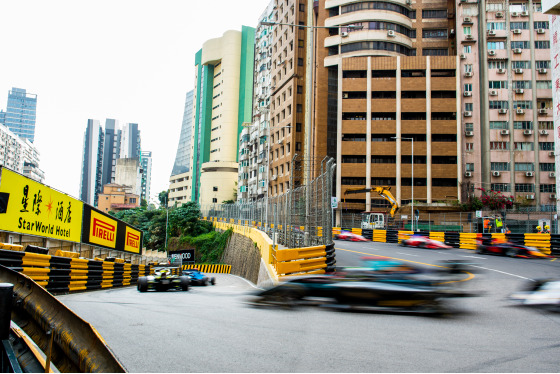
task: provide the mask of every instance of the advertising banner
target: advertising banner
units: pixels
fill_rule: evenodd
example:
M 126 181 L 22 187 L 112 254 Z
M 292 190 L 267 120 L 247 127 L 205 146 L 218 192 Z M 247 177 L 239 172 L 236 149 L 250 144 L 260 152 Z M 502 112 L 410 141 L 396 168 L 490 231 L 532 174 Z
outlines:
M 83 210 L 82 242 L 88 244 L 109 249 L 114 250 L 137 254 L 141 254 L 142 236 L 142 232 L 129 225 L 122 221 L 118 220 L 111 216 L 96 209 L 89 205 L 85 204 Z
M 194 264 L 195 262 L 195 250 L 193 249 L 187 249 L 183 250 L 171 251 L 170 250 L 169 255 L 168 259 L 172 265 L 177 259 L 180 259 L 182 264 Z
M 67 195 L 10 170 L 2 167 L 0 177 L 0 230 L 18 233 L 74 242 L 80 242 L 82 225 L 82 216 L 83 202 Z

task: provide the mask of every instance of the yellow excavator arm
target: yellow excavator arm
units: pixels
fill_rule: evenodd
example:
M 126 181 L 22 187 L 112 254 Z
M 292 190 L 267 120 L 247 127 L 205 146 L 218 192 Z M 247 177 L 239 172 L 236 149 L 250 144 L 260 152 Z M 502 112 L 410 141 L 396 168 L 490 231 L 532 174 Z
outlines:
M 399 208 L 399 206 L 396 200 L 393 196 L 390 191 L 391 186 L 377 186 L 379 187 L 363 188 L 352 188 L 348 189 L 344 192 L 344 196 L 348 194 L 364 193 L 371 192 L 376 192 L 385 199 L 390 202 L 391 206 L 390 214 L 392 218 Z

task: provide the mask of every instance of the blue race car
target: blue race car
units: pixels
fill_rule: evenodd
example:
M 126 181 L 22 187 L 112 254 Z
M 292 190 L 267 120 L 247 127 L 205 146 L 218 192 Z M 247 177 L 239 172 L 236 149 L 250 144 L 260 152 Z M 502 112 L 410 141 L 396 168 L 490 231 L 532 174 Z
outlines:
M 190 285 L 197 286 L 206 286 L 210 283 L 211 285 L 215 285 L 216 281 L 214 277 L 208 277 L 206 276 L 196 268 L 192 268 L 194 269 L 187 269 L 182 271 L 182 275 L 190 277 L 191 281 L 190 280 Z

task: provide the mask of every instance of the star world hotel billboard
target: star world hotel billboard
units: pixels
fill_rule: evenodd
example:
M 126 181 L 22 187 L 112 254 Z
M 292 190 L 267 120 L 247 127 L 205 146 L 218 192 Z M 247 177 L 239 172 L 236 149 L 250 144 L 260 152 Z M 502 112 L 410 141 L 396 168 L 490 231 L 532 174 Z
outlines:
M 10 232 L 86 244 L 113 250 L 137 254 L 141 254 L 142 238 L 142 232 L 124 222 L 102 212 L 83 202 L 3 167 L 0 167 L 0 230 Z

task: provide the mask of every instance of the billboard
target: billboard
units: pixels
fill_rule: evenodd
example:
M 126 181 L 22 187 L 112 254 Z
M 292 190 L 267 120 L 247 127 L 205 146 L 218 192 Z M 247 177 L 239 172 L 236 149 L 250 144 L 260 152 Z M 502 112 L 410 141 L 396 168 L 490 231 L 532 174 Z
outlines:
M 194 264 L 195 262 L 195 250 L 193 249 L 186 249 L 184 250 L 171 251 L 170 250 L 168 259 L 172 265 L 177 259 L 180 259 L 182 264 Z
M 41 183 L 32 180 L 11 170 L 2 167 L 0 177 L 0 230 L 18 233 L 74 242 L 80 242 L 81 236 L 83 202 L 57 191 Z
M 142 232 L 122 221 L 118 220 L 113 217 L 94 208 L 89 205 L 85 204 L 83 210 L 82 242 L 88 244 L 113 250 L 136 254 L 141 254 L 142 236 Z

